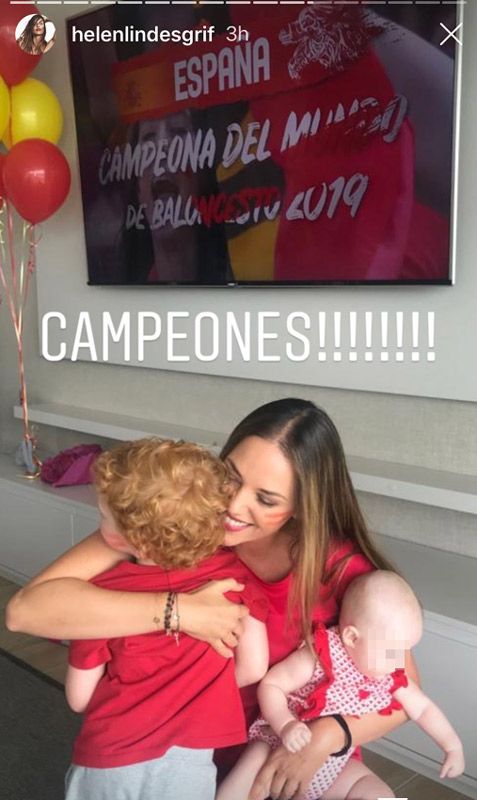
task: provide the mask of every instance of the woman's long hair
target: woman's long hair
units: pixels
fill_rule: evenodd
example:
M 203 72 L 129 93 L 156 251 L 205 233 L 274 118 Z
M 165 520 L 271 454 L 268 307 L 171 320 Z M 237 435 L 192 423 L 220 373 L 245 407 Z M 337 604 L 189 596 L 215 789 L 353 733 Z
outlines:
M 326 565 L 333 544 L 351 540 L 355 544 L 354 552 L 361 552 L 379 569 L 393 569 L 372 542 L 355 494 L 347 467 L 342 444 L 337 429 L 326 412 L 311 402 L 302 399 L 286 398 L 263 405 L 244 418 L 232 432 L 220 455 L 225 459 L 246 437 L 257 436 L 277 443 L 292 466 L 294 477 L 296 526 L 291 545 L 294 576 L 293 587 L 289 602 L 290 615 L 298 607 L 304 637 L 308 640 L 311 633 L 313 608 L 316 604 L 320 587 L 324 585 L 333 593 L 351 555 L 339 561 L 328 571 Z
M 23 50 L 31 54 L 39 54 L 46 48 L 46 27 L 45 18 L 40 14 L 34 14 L 28 22 L 23 32 L 19 38 L 18 43 Z M 38 47 L 35 43 L 34 32 L 34 27 L 39 20 L 42 20 L 44 24 L 43 36 Z

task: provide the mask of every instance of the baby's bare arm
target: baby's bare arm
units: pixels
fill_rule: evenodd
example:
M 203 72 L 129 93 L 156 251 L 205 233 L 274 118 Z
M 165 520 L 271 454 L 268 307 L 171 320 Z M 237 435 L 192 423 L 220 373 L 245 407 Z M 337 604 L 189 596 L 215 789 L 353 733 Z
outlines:
M 288 708 L 287 695 L 299 689 L 309 681 L 313 674 L 316 662 L 314 656 L 307 647 L 302 647 L 271 668 L 258 687 L 258 698 L 262 714 L 279 737 L 284 726 L 291 722 L 297 722 L 295 718 Z
M 462 743 L 454 729 L 442 711 L 411 679 L 408 686 L 398 689 L 394 694 L 395 698 L 400 702 L 410 719 L 417 723 L 436 743 L 447 754 L 441 772 L 441 777 L 455 777 L 463 772 L 465 766 L 464 761 Z

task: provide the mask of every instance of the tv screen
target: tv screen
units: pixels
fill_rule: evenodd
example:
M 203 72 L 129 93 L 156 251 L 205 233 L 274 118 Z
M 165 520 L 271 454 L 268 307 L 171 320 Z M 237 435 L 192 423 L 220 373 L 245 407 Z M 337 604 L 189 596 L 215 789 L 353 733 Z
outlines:
M 405 283 L 449 284 L 452 277 L 452 209 L 459 25 L 457 6 L 409 6 L 317 4 L 305 5 L 205 5 L 114 5 L 69 19 L 69 41 L 90 284 L 282 285 Z

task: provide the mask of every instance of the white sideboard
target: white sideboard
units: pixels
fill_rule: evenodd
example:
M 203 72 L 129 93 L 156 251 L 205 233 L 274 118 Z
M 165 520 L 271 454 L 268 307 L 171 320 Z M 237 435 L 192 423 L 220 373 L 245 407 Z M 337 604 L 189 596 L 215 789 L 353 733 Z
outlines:
M 0 457 L 0 570 L 3 575 L 19 582 L 24 582 L 55 558 L 97 527 L 99 519 L 95 504 L 94 494 L 91 487 L 72 487 L 56 490 L 37 479 L 31 480 L 22 475 L 21 470 L 13 466 L 11 458 Z
M 347 454 L 347 460 L 354 486 L 356 490 L 386 497 L 477 515 L 477 476 L 461 474 L 397 463 Z M 151 436 L 160 436 L 164 438 L 182 438 L 202 444 L 218 453 L 226 440 L 226 433 L 189 427 L 160 420 L 147 420 L 100 410 L 53 403 L 43 403 L 29 407 L 30 421 L 59 428 L 117 440 L 130 440 Z M 23 419 L 22 406 L 14 406 L 13 412 L 16 419 Z

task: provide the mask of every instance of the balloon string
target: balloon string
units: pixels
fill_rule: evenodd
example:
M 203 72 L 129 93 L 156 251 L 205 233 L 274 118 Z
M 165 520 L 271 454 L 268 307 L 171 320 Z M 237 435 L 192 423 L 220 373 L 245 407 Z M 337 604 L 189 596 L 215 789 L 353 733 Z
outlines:
M 17 273 L 14 254 L 14 241 L 13 218 L 12 210 L 7 200 L 6 204 L 7 218 L 7 233 L 10 256 L 10 266 L 12 279 L 13 295 L 15 304 L 18 304 L 18 296 Z
M 25 278 L 25 265 L 26 243 L 26 238 L 28 226 L 28 222 L 24 221 L 23 222 L 21 250 L 19 285 L 19 300 L 17 308 L 18 308 L 18 323 L 20 331 L 23 332 L 23 313 L 25 302 L 24 292 Z M 28 248 L 28 255 L 30 255 L 30 248 Z
M 9 99 L 9 105 L 10 111 L 8 123 L 8 134 L 9 140 L 7 149 L 10 149 L 13 145 L 13 139 L 12 130 L 13 126 L 12 119 L 13 114 L 12 113 L 13 106 L 12 97 L 12 91 L 11 87 L 8 87 Z
M 18 341 L 18 364 L 20 383 L 20 399 L 23 415 L 23 420 L 24 436 L 25 440 L 30 441 L 32 440 L 29 424 L 29 418 L 25 372 L 23 352 L 23 338 L 21 335 Z
M 12 296 L 10 290 L 10 288 L 6 280 L 4 269 L 4 264 L 6 260 L 5 255 L 5 251 L 2 242 L 2 246 L 1 250 L 2 254 L 2 258 L 0 264 L 0 279 L 3 286 L 10 314 L 16 335 L 18 341 L 18 335 L 17 318 L 16 311 Z
M 4 223 L 2 218 L 5 210 L 6 205 L 6 201 L 0 197 L 0 265 L 6 260 L 5 248 L 4 231 Z
M 3 222 L 0 220 L 0 281 L 3 287 L 17 342 L 18 362 L 18 370 L 20 382 L 20 403 L 22 408 L 24 441 L 34 443 L 30 429 L 23 346 L 23 327 L 21 311 L 16 308 L 14 299 L 6 278 L 5 271 L 7 255 L 3 238 Z M 7 243 L 10 249 L 10 257 L 12 277 L 16 276 L 16 267 L 13 246 L 13 231 L 10 226 L 11 214 L 7 203 Z M 24 285 L 24 293 L 21 301 L 23 310 L 26 300 L 30 275 L 34 265 L 34 243 L 30 243 L 28 265 L 31 269 L 27 268 L 26 279 Z M 19 288 L 15 281 L 15 291 Z M 0 213 L 4 211 L 4 206 L 0 209 Z
M 28 256 L 24 289 L 22 301 L 21 314 L 22 314 L 21 329 L 23 335 L 23 325 L 24 313 L 27 301 L 30 282 L 30 279 L 34 271 L 36 263 L 36 249 L 37 243 L 30 238 L 29 237 L 28 252 Z M 33 226 L 29 227 L 30 235 L 33 230 Z
M 5 275 L 4 266 L 6 267 L 7 256 L 5 248 L 5 243 L 3 239 L 3 231 L 4 227 L 2 221 L 1 225 L 0 244 L 0 280 L 3 286 L 7 303 L 14 328 L 15 333 L 18 341 L 18 335 L 17 316 L 15 307 L 11 292 Z M 6 202 L 2 208 L 2 212 L 7 205 Z M 10 237 L 8 237 L 8 243 L 10 243 Z

